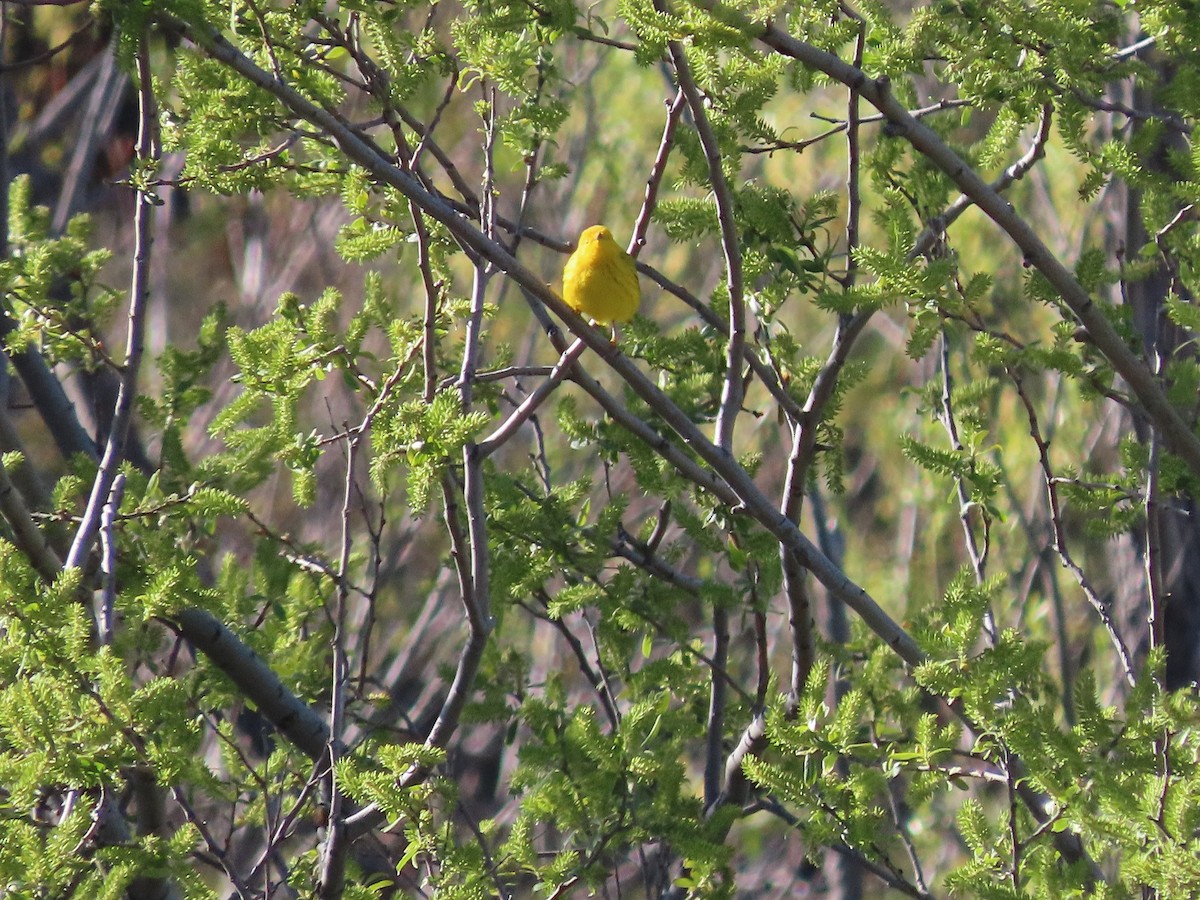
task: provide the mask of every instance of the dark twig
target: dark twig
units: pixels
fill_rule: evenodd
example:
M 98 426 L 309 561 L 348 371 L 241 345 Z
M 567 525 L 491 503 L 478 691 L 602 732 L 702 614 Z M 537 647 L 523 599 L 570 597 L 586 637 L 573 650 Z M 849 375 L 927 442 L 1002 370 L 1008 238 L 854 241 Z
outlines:
M 869 857 L 861 851 L 841 842 L 830 844 L 833 851 L 853 860 L 892 889 L 919 900 L 932 900 L 933 896 L 925 888 L 910 883 L 895 869 Z M 777 802 L 769 799 L 758 802 L 756 808 L 771 814 L 799 829 L 803 828 L 803 822 Z
M 11 538 L 24 556 L 47 584 L 52 583 L 59 573 L 61 564 L 42 531 L 38 529 L 23 496 L 11 479 L 7 468 L 0 460 L 0 514 L 11 530 Z
M 722 775 L 723 743 L 725 732 L 725 713 L 727 702 L 727 692 L 725 671 L 728 665 L 729 635 L 729 611 L 718 603 L 714 605 L 712 614 L 713 630 L 713 652 L 714 669 L 711 680 L 709 706 L 706 722 L 706 742 L 704 776 L 704 800 L 706 808 L 712 808 L 721 793 L 723 780 Z
M 450 689 L 438 717 L 425 742 L 426 746 L 440 748 L 445 746 L 458 726 L 460 717 L 472 688 L 487 640 L 494 626 L 490 610 L 490 580 L 484 504 L 482 462 L 474 445 L 469 444 L 462 450 L 465 476 L 463 491 L 467 507 L 468 542 L 459 542 L 455 551 L 462 559 L 455 562 L 464 568 L 467 588 L 463 600 L 468 628 L 468 638 L 463 648 Z M 412 767 L 401 779 L 401 784 L 411 784 L 425 776 L 422 767 Z
M 1079 102 L 1088 107 L 1103 112 L 1115 112 L 1131 120 L 1140 122 L 1151 121 L 1161 123 L 1182 134 L 1189 135 L 1193 134 L 1193 127 L 1178 116 L 1164 111 L 1139 110 L 1119 101 L 1091 96 L 1076 87 L 1069 91 Z
M 643 202 L 635 221 L 628 252 L 636 258 L 645 242 L 646 233 L 657 199 L 658 192 L 666 170 L 667 161 L 674 142 L 674 134 L 686 97 L 681 88 L 673 99 L 667 106 L 668 111 L 657 153 L 648 178 Z
M 40 65 L 48 61 L 70 47 L 86 34 L 93 29 L 96 24 L 94 20 L 88 19 L 66 38 L 57 45 L 31 57 L 23 58 L 19 62 L 0 64 L 0 73 L 15 71 Z
M 740 147 L 741 152 L 752 154 L 770 154 L 784 150 L 791 150 L 801 153 L 810 146 L 814 145 L 848 130 L 850 121 L 839 121 L 835 118 L 815 114 L 811 116 L 820 121 L 834 123 L 832 127 L 813 137 L 797 141 L 779 141 L 761 146 L 748 146 Z M 940 112 L 969 106 L 975 101 L 967 100 L 942 99 L 933 104 L 908 111 L 915 118 L 921 118 Z M 858 124 L 866 124 L 886 121 L 886 117 L 881 114 L 863 116 L 860 114 L 857 119 Z
M 894 826 L 908 857 L 915 885 L 922 894 L 928 894 L 928 887 L 924 877 L 923 870 L 918 852 L 913 842 L 910 831 L 904 820 L 897 791 L 895 778 L 888 778 L 886 787 L 889 809 Z
M 1067 545 L 1065 530 L 1062 523 L 1058 493 L 1058 481 L 1054 476 L 1049 457 L 1049 444 L 1042 436 L 1035 408 L 1025 389 L 1020 374 L 1009 368 L 1008 373 L 1016 388 L 1018 396 L 1026 411 L 1030 435 L 1037 449 L 1047 493 L 1048 508 L 1053 534 L 1053 548 L 1065 568 L 1072 573 L 1098 617 L 1117 653 L 1125 678 L 1131 686 L 1137 684 L 1132 659 L 1118 630 L 1107 605 L 1092 586 L 1086 575 L 1073 558 Z
M 609 682 L 603 670 L 603 663 L 598 654 L 595 667 L 590 661 L 582 643 L 562 617 L 551 617 L 546 611 L 551 602 L 551 596 L 540 590 L 537 596 L 542 608 L 536 611 L 528 603 L 518 603 L 537 618 L 547 623 L 560 634 L 574 656 L 581 672 L 594 689 L 611 728 L 616 729 L 620 723 L 621 715 Z

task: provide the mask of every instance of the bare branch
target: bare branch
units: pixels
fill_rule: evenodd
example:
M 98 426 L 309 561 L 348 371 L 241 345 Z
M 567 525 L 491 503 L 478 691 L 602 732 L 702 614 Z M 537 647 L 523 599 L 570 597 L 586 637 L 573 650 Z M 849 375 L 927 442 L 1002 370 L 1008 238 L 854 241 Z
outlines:
M 722 156 L 716 135 L 709 121 L 704 99 L 694 79 L 683 42 L 669 40 L 668 47 L 680 89 L 686 98 L 708 166 L 710 182 L 715 200 L 726 270 L 729 312 L 726 370 L 721 401 L 714 430 L 716 445 L 729 454 L 733 453 L 734 424 L 741 412 L 745 386 L 743 372 L 746 332 L 746 312 L 743 291 L 742 262 L 732 193 L 722 167 Z M 655 7 L 662 15 L 669 15 L 666 0 L 655 0 Z
M 974 506 L 969 495 L 964 476 L 956 475 L 954 479 L 959 509 L 959 517 L 964 535 L 964 539 L 977 585 L 982 585 L 986 579 L 986 563 L 989 547 L 991 519 L 986 509 L 980 509 L 979 514 L 983 530 L 982 549 L 976 537 L 971 513 Z M 942 328 L 940 339 L 941 347 L 939 358 L 942 380 L 941 403 L 941 420 L 953 449 L 960 454 L 964 452 L 954 412 L 952 385 L 953 379 L 950 368 L 949 340 L 946 330 Z M 988 640 L 994 647 L 998 638 L 997 626 L 990 606 L 984 613 L 983 626 Z
M 479 443 L 478 450 L 482 458 L 487 458 L 507 442 L 522 424 L 528 420 L 574 367 L 586 346 L 581 339 L 577 339 L 562 355 L 549 374 L 509 417 L 486 438 Z
M 116 37 L 114 36 L 104 52 L 99 70 L 93 83 L 91 95 L 79 136 L 76 140 L 52 221 L 52 230 L 57 233 L 64 232 L 72 214 L 77 211 L 82 193 L 92 174 L 93 162 L 101 143 L 110 134 L 127 81 L 125 73 L 119 68 L 116 58 Z M 147 160 L 152 156 L 141 154 L 150 144 L 143 147 L 139 139 L 139 158 Z M 149 87 L 139 87 L 144 102 Z M 139 67 L 139 78 L 149 72 L 148 63 L 144 74 Z M 144 112 L 141 125 L 146 125 Z
M 102 548 L 101 561 L 101 589 L 97 600 L 98 608 L 95 617 L 99 645 L 111 645 L 115 629 L 116 575 L 117 543 L 115 524 L 125 486 L 125 476 L 119 473 L 114 480 L 108 497 L 102 510 L 100 536 Z
M 287 689 L 274 671 L 221 622 L 205 610 L 187 607 L 175 615 L 173 624 L 182 636 L 204 654 L 219 669 L 230 678 L 263 715 L 293 744 L 313 760 L 321 758 L 326 749 L 330 731 L 329 724 Z
M 138 187 L 134 215 L 134 256 L 127 329 L 127 343 L 122 375 L 105 448 L 84 515 L 64 563 L 67 568 L 82 568 L 95 540 L 103 504 L 108 497 L 119 466 L 124 459 L 137 393 L 139 373 L 143 354 L 146 311 L 149 295 L 151 228 L 152 208 L 156 200 L 147 187 Z M 147 178 L 146 168 L 156 165 L 159 155 L 157 128 L 157 105 L 154 95 L 147 39 L 143 34 L 137 58 L 139 87 L 140 117 L 136 156 L 143 171 L 139 177 Z
M 355 468 L 360 436 L 355 434 L 346 445 L 346 467 L 341 514 L 341 539 L 335 587 L 334 633 L 332 644 L 330 730 L 327 751 L 328 770 L 321 787 L 327 796 L 328 812 L 327 834 L 320 855 L 320 870 L 318 878 L 318 895 L 332 900 L 341 896 L 344 886 L 346 852 L 347 846 L 343 810 L 346 800 L 335 774 L 335 766 L 340 755 L 345 725 L 349 668 L 346 650 L 347 639 L 345 631 L 347 613 L 349 564 L 352 543 L 351 512 L 356 476 Z
M 668 106 L 667 116 L 659 146 L 646 185 L 646 189 L 642 205 L 636 218 L 628 249 L 629 254 L 636 258 L 645 242 L 645 237 L 653 211 L 656 205 L 658 192 L 665 173 L 670 151 L 674 143 L 674 135 L 686 97 L 681 88 Z
M 714 666 L 710 680 L 710 694 L 706 728 L 706 743 L 704 777 L 704 800 L 706 808 L 716 803 L 722 789 L 722 759 L 725 728 L 725 711 L 727 702 L 726 675 L 725 671 L 728 665 L 729 635 L 729 613 L 720 603 L 713 605 L 712 615 L 713 629 L 713 646 L 712 655 Z
M 1067 545 L 1066 536 L 1061 519 L 1057 480 L 1054 476 L 1049 459 L 1049 444 L 1042 436 L 1033 404 L 1024 388 L 1020 375 L 1012 369 L 1007 369 L 1009 376 L 1013 381 L 1028 418 L 1030 435 L 1038 449 L 1039 460 L 1046 486 L 1049 513 L 1053 531 L 1053 548 L 1066 568 L 1072 573 L 1108 634 L 1116 652 L 1126 679 L 1131 686 L 1136 685 L 1136 677 L 1131 656 L 1113 620 L 1108 606 L 1095 590 L 1083 570 L 1074 560 Z

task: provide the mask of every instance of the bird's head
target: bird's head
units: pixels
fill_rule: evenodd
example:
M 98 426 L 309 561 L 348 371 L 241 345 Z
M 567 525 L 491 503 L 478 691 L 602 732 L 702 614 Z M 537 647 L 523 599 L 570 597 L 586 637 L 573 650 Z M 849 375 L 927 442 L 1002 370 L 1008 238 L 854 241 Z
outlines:
M 610 231 L 605 225 L 594 225 L 585 229 L 582 233 L 579 240 L 579 246 L 584 246 L 591 243 L 614 240 Z

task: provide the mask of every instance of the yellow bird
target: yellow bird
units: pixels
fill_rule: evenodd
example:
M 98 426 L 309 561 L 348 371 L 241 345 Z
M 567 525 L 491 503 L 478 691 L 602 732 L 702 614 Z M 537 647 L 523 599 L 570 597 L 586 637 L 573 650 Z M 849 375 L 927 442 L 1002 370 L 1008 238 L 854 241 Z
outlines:
M 640 300 L 640 290 L 635 262 L 624 249 L 617 244 L 608 228 L 602 225 L 594 225 L 585 229 L 580 236 L 577 248 L 565 264 L 563 275 L 563 299 L 574 311 L 600 325 L 608 325 L 629 320 L 637 311 Z

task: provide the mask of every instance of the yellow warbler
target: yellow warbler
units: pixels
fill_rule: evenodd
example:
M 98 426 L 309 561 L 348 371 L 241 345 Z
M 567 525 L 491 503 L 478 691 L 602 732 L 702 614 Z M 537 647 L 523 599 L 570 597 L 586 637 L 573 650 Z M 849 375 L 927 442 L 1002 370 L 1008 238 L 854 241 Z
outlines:
M 637 310 L 640 299 L 640 289 L 634 260 L 617 244 L 608 228 L 602 225 L 594 225 L 585 229 L 580 236 L 577 248 L 567 261 L 563 274 L 563 300 L 575 311 L 601 325 L 630 320 Z

